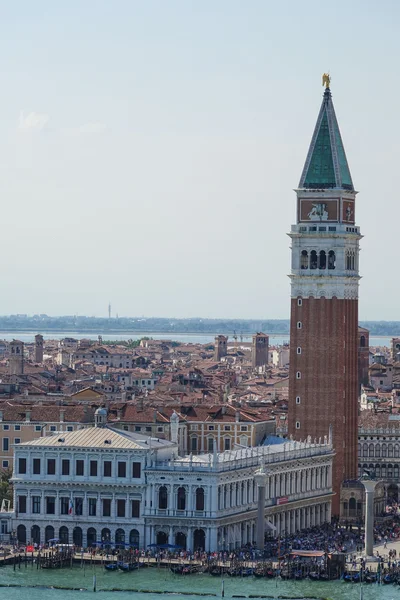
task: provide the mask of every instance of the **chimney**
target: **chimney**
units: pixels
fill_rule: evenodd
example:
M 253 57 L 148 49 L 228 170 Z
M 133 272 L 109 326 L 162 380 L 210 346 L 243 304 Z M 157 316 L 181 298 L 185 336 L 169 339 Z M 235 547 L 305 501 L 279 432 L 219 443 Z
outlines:
M 153 414 L 153 422 L 156 423 L 157 421 L 157 409 L 154 409 Z
M 237 410 L 235 413 L 235 422 L 238 422 L 236 423 L 240 422 L 240 411 Z
M 31 410 L 26 410 L 25 418 L 26 422 L 30 422 L 31 420 Z
M 65 420 L 65 410 L 60 410 L 60 422 L 64 422 Z
M 137 410 L 139 411 L 143 411 L 143 398 L 141 395 L 138 399 L 137 404 Z
M 3 421 L 3 412 L 1 409 L 0 414 L 0 421 Z
M 122 409 L 117 409 L 117 418 L 120 420 L 122 417 Z

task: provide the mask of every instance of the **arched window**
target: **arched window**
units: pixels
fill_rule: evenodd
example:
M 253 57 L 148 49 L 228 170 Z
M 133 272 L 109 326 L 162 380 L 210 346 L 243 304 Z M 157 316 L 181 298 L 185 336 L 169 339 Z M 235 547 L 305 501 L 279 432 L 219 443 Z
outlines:
M 380 475 L 381 467 L 379 463 L 375 465 L 375 473 L 376 477 L 380 477 Z
M 115 537 L 115 541 L 116 545 L 120 544 L 121 545 L 125 544 L 125 532 L 123 529 L 119 528 L 116 530 Z
M 196 511 L 204 511 L 204 504 L 205 506 L 204 499 L 204 489 L 200 487 L 196 489 Z
M 40 544 L 40 527 L 37 525 L 33 525 L 31 528 L 31 539 L 32 543 Z
M 177 493 L 177 510 L 185 510 L 186 508 L 186 491 L 184 487 L 179 487 Z
M 95 528 L 91 527 L 87 529 L 87 546 L 91 546 L 95 544 L 96 543 L 97 533 Z
M 393 465 L 389 463 L 387 466 L 387 476 L 389 479 L 393 478 Z
M 25 525 L 20 524 L 17 528 L 17 538 L 18 542 L 22 543 L 26 543 L 26 529 Z
M 380 444 L 378 444 L 380 443 L 376 444 L 375 449 L 375 457 L 380 457 Z
M 387 457 L 387 448 L 386 444 L 382 444 L 382 457 Z
M 374 446 L 371 442 L 371 444 L 369 444 L 369 452 L 368 456 L 370 457 L 374 457 Z
M 356 499 L 352 497 L 352 498 L 349 499 L 349 509 L 351 510 L 355 510 L 356 508 Z
M 303 250 L 301 254 L 301 259 L 300 266 L 302 270 L 308 269 L 308 252 L 305 250 Z
M 315 250 L 312 250 L 310 254 L 310 269 L 317 269 L 318 264 L 317 253 Z
M 394 456 L 395 458 L 399 458 L 399 446 L 400 445 L 396 444 L 394 446 Z
M 358 455 L 360 458 L 361 454 L 361 444 L 358 444 Z
M 138 530 L 134 529 L 130 530 L 129 541 L 130 546 L 139 547 L 139 534 Z
M 381 477 L 384 478 L 386 477 L 386 466 L 387 465 L 383 464 L 381 466 Z
M 360 347 L 365 347 L 366 343 L 365 336 L 362 335 L 360 338 Z
M 166 486 L 161 486 L 159 490 L 158 503 L 158 508 L 161 509 L 167 509 L 168 503 L 168 492 Z
M 55 534 L 54 527 L 49 525 L 50 526 L 46 526 L 45 531 L 45 540 L 46 544 L 50 539 L 54 539 L 55 538 Z
M 388 446 L 388 457 L 393 457 L 393 444 L 390 443 Z
M 59 530 L 59 539 L 61 544 L 68 544 L 69 542 L 68 537 L 69 539 L 69 534 L 68 529 L 66 526 L 62 526 Z
M 368 456 L 368 445 L 369 444 L 365 443 L 363 445 L 363 455 L 364 457 Z
M 83 543 L 83 532 L 81 528 L 80 527 L 76 527 L 73 529 L 73 533 L 72 540 L 74 545 L 80 547 L 82 547 Z
M 319 256 L 319 269 L 326 269 L 326 252 L 323 250 L 321 250 Z
M 331 270 L 335 269 L 336 263 L 336 259 L 335 252 L 332 250 L 330 250 L 328 254 L 328 269 Z

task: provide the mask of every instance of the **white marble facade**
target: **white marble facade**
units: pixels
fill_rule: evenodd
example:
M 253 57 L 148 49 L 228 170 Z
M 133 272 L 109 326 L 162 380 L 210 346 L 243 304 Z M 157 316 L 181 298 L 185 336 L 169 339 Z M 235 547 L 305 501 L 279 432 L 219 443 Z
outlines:
M 171 442 L 106 427 L 97 427 L 39 439 L 15 447 L 14 474 L 14 509 L 12 527 L 20 541 L 43 543 L 53 538 L 85 547 L 95 542 L 123 543 L 144 548 L 151 544 L 171 544 L 193 549 L 203 548 L 208 551 L 231 549 L 256 540 L 257 496 L 254 474 L 262 461 L 267 473 L 265 512 L 265 530 L 275 535 L 282 535 L 330 521 L 332 488 L 331 477 L 333 450 L 329 443 L 304 443 L 289 441 L 278 445 L 243 449 L 181 458 L 177 456 L 177 445 Z

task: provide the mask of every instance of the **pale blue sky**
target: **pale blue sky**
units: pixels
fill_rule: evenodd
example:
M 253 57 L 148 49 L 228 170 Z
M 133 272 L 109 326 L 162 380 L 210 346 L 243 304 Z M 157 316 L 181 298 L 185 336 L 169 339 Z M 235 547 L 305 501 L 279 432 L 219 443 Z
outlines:
M 286 234 L 295 218 L 295 193 L 322 98 L 321 73 L 331 70 L 333 98 L 355 186 L 359 191 L 356 216 L 362 231 L 360 319 L 399 319 L 398 298 L 400 129 L 399 110 L 400 3 L 393 1 L 353 1 L 185 0 L 136 0 L 0 1 L 0 6 L 0 54 L 2 83 L 0 101 L 0 189 L 2 212 L 0 314 L 29 313 L 106 315 L 109 299 L 119 315 L 288 318 L 289 314 L 289 239 Z

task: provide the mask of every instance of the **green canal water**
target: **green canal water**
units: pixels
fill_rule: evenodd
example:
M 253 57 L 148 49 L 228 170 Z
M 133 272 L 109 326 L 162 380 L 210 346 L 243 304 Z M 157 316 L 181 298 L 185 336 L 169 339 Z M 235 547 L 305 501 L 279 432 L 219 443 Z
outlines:
M 180 600 L 195 600 L 193 593 L 209 594 L 209 599 L 212 595 L 221 598 L 221 578 L 203 574 L 186 576 L 174 575 L 167 569 L 150 568 L 130 573 L 118 572 L 107 572 L 99 566 L 94 568 L 89 566 L 84 569 L 78 567 L 53 571 L 39 570 L 28 565 L 14 571 L 12 567 L 4 567 L 0 569 L 0 586 L 22 586 L 20 587 L 0 587 L 0 600 L 84 600 L 90 598 L 100 600 L 150 600 L 154 598 L 176 598 Z M 341 582 L 320 582 L 304 581 L 298 582 L 249 578 L 228 578 L 224 579 L 225 598 L 230 598 L 234 595 L 242 595 L 246 596 L 260 594 L 275 598 L 286 596 L 300 599 L 305 597 L 322 598 L 329 598 L 333 600 L 360 600 L 360 585 Z M 390 600 L 400 597 L 400 588 L 391 585 L 383 586 L 373 585 L 363 585 L 363 600 Z M 140 590 L 179 592 L 184 595 L 164 596 L 154 593 L 145 593 Z M 51 586 L 58 586 L 78 588 L 78 590 L 69 590 L 47 589 Z M 93 574 L 96 575 L 97 593 L 93 592 Z M 118 588 L 126 591 L 113 592 L 111 588 Z M 133 589 L 140 591 L 136 592 L 128 591 Z

